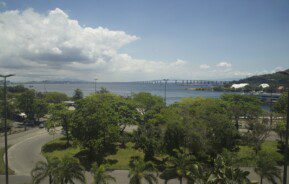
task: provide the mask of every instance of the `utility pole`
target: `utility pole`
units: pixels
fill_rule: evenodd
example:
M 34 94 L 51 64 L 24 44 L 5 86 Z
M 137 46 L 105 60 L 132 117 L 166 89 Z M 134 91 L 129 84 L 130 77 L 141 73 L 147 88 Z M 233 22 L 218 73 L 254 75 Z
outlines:
M 97 93 L 96 86 L 97 80 L 99 79 L 95 78 L 94 81 L 94 92 Z
M 9 184 L 9 180 L 8 167 L 8 152 L 7 135 L 8 130 L 7 125 L 7 78 L 15 75 L 11 74 L 8 74 L 10 75 L 0 75 L 0 77 L 4 78 L 4 107 L 5 111 L 4 116 L 4 128 L 5 134 L 4 132 L 5 142 L 5 178 L 6 184 Z
M 287 109 L 287 118 L 286 125 L 285 142 L 285 150 L 284 161 L 283 178 L 283 184 L 287 184 L 287 172 L 288 156 L 288 139 L 289 123 L 289 84 L 287 87 L 287 104 L 288 102 Z M 285 71 L 282 71 L 278 72 L 278 73 L 286 75 L 289 77 L 289 73 Z
M 167 99 L 165 98 L 167 98 L 166 94 L 167 88 L 167 83 L 169 79 L 163 79 L 163 80 L 165 83 L 165 91 L 164 95 L 165 105 L 167 105 Z

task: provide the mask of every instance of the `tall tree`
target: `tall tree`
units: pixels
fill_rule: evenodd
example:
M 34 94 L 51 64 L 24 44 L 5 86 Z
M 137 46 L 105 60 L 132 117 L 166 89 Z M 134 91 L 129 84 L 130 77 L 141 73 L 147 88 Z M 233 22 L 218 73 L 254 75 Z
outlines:
M 79 100 L 83 98 L 83 93 L 81 89 L 77 88 L 74 92 L 72 99 L 75 100 Z
M 156 170 L 152 162 L 146 162 L 139 157 L 132 157 L 129 164 L 130 170 L 129 169 L 130 184 L 141 184 L 143 179 L 144 180 L 150 184 L 158 183 L 157 177 L 154 175 L 156 171 Z
M 37 162 L 35 166 L 32 170 L 31 173 L 32 179 L 32 183 L 35 184 L 40 184 L 44 179 L 49 178 L 49 184 L 53 184 L 55 183 L 55 179 L 57 170 L 57 167 L 60 161 L 58 158 L 54 157 L 55 158 L 47 159 L 47 162 L 41 161 Z
M 31 90 L 28 90 L 21 94 L 20 95 L 17 99 L 17 103 L 19 110 L 23 112 L 27 115 L 27 119 L 30 120 L 34 120 L 35 116 L 35 99 L 36 99 L 35 95 L 35 91 Z
M 110 175 L 106 173 L 106 167 L 107 166 L 103 165 L 98 166 L 95 162 L 92 166 L 92 170 L 91 171 L 93 175 L 94 179 L 94 184 L 108 184 L 112 182 L 116 182 L 115 178 Z
M 51 104 L 50 107 L 49 112 L 50 116 L 48 122 L 52 123 L 53 128 L 57 124 L 62 126 L 64 131 L 65 131 L 66 141 L 67 141 L 66 146 L 68 147 L 70 143 L 70 134 L 69 129 L 70 131 L 70 126 L 68 126 L 72 123 L 70 123 L 72 114 L 73 112 L 69 110 L 68 109 L 63 103 L 59 103 L 57 104 Z
M 166 168 L 160 176 L 163 179 L 168 180 L 176 178 L 178 179 L 180 184 L 184 183 L 183 182 L 183 178 L 185 178 L 187 177 L 189 172 L 192 171 L 191 168 L 196 166 L 195 164 L 194 157 L 187 152 L 184 148 L 180 148 L 179 150 L 174 150 L 175 152 L 174 156 L 169 157 L 166 166 Z
M 239 128 L 239 120 L 242 116 L 243 117 L 248 120 L 254 119 L 258 118 L 261 112 L 262 112 L 261 107 L 261 103 L 259 99 L 257 97 L 245 95 L 235 94 L 225 94 L 221 96 L 221 99 L 225 101 L 227 103 L 228 107 L 228 111 L 230 111 L 232 116 L 232 118 L 235 122 L 235 125 L 238 130 Z
M 154 155 L 158 152 L 161 145 L 161 130 L 159 126 L 155 126 L 154 124 L 147 123 L 147 124 L 139 126 L 137 130 L 133 133 L 133 140 L 135 144 L 135 148 L 138 149 L 142 149 L 145 155 L 144 160 L 145 158 L 145 161 L 153 160 Z
M 276 184 L 278 180 L 281 180 L 281 172 L 280 168 L 277 167 L 277 164 L 274 156 L 267 152 L 263 151 L 262 151 L 258 153 L 257 160 L 257 164 L 255 170 L 255 171 L 260 177 L 260 183 L 263 184 L 263 180 L 266 179 L 271 183 Z
M 56 177 L 54 178 L 55 182 L 55 183 L 64 184 L 74 184 L 75 182 L 76 181 L 80 181 L 79 182 L 84 184 L 86 180 L 85 179 L 84 170 L 82 166 L 81 166 L 76 158 L 66 156 L 62 159 L 61 159 L 56 168 Z
M 48 103 L 62 103 L 64 101 L 69 99 L 67 95 L 65 93 L 57 92 L 48 92 L 44 94 L 44 100 Z
M 34 102 L 35 116 L 37 119 L 38 122 L 40 118 L 47 114 L 48 110 L 48 105 L 44 100 L 40 99 L 36 99 Z
M 74 113 L 71 126 L 71 134 L 78 142 L 87 152 L 91 160 L 96 159 L 102 159 L 106 154 L 116 151 L 116 143 L 119 139 L 120 126 L 118 126 L 119 116 L 118 112 L 115 112 L 116 96 L 112 94 L 95 94 L 85 97 L 84 99 L 77 101 L 77 108 Z

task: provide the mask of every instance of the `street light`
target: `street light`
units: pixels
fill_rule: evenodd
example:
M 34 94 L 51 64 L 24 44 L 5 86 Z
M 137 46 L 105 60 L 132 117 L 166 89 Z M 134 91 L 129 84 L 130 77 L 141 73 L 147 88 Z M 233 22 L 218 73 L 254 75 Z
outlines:
M 165 83 L 165 91 L 164 95 L 165 105 L 167 105 L 166 100 L 166 93 L 167 87 L 167 83 L 169 79 L 163 79 L 163 80 Z
M 9 77 L 14 76 L 13 74 L 8 74 L 10 75 L 0 75 L 4 80 L 4 95 L 3 93 L 4 99 L 4 107 L 5 111 L 4 116 L 4 128 L 5 134 L 4 132 L 5 138 L 5 178 L 6 184 L 10 183 L 9 182 L 8 167 L 8 152 L 7 135 L 7 130 L 8 132 L 7 127 L 7 86 L 6 81 L 7 83 L 6 79 Z
M 95 89 L 94 88 L 95 93 L 97 93 L 96 86 L 97 80 L 99 79 L 95 78 L 94 81 L 95 81 L 94 83 L 94 87 Z
M 283 177 L 283 184 L 287 184 L 287 170 L 288 154 L 288 139 L 289 123 L 289 85 L 288 87 L 288 94 L 287 98 L 288 103 L 287 108 L 287 118 L 286 125 L 285 142 L 285 151 L 284 162 L 285 160 L 284 164 Z M 289 76 L 289 73 L 285 71 L 282 71 L 278 72 L 278 73 Z

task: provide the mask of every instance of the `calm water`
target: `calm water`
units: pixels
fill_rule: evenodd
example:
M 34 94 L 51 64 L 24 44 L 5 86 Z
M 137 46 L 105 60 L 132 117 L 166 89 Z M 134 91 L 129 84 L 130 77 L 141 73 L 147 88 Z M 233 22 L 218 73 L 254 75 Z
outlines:
M 100 90 L 101 87 L 104 87 L 111 92 L 120 95 L 124 96 L 128 96 L 133 93 L 144 92 L 149 92 L 155 95 L 164 97 L 164 84 L 152 84 L 130 83 L 97 83 L 97 90 Z M 203 97 L 207 97 L 218 98 L 223 92 L 199 91 L 187 90 L 187 88 L 192 88 L 192 86 L 183 86 L 170 83 L 167 86 L 167 103 L 170 104 L 178 101 L 182 98 L 187 97 L 197 97 L 199 96 Z M 94 83 L 80 83 L 78 84 L 46 84 L 44 87 L 44 84 L 27 84 L 24 86 L 31 88 L 38 90 L 36 91 L 44 92 L 46 87 L 46 91 L 51 92 L 55 91 L 60 92 L 66 93 L 67 95 L 72 96 L 75 89 L 79 88 L 83 91 L 84 95 L 88 95 L 94 92 Z M 193 86 L 196 87 L 198 86 Z

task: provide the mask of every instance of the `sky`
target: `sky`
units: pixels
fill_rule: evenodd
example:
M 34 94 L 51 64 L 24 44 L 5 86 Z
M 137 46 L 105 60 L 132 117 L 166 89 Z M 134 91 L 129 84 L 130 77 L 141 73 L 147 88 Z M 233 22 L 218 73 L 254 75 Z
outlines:
M 0 0 L 0 73 L 13 73 L 17 75 L 13 79 L 18 81 L 39 80 L 79 80 L 92 81 L 97 78 L 101 81 L 131 81 L 154 80 L 166 78 L 173 79 L 194 79 L 217 80 L 237 79 L 259 74 L 268 73 L 289 68 L 289 0 L 283 0 L 190 0 L 84 0 Z

